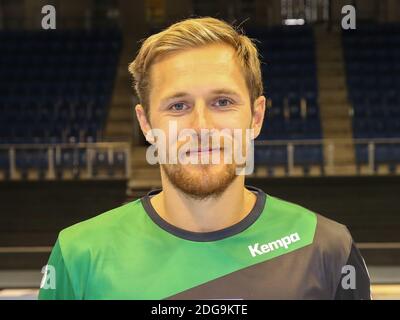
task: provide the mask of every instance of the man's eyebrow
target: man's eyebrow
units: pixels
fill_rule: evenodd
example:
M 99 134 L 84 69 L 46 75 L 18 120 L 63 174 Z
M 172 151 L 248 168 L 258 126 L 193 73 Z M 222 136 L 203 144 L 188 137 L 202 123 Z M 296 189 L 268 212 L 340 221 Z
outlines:
M 164 98 L 163 98 L 161 102 L 164 103 L 169 101 L 173 99 L 185 97 L 190 95 L 188 94 L 190 93 L 184 92 L 180 91 L 182 92 L 176 92 L 169 95 Z
M 189 93 L 183 91 L 179 91 L 171 94 L 162 99 L 162 103 L 169 101 L 173 99 L 186 97 L 190 95 Z M 232 89 L 226 88 L 218 88 L 220 89 L 215 89 L 211 91 L 211 94 L 217 95 L 218 94 L 232 95 L 239 96 L 239 93 Z
M 221 88 L 223 89 L 218 89 L 212 90 L 212 94 L 217 94 L 234 95 L 239 96 L 239 93 L 236 91 L 232 89 L 226 88 Z

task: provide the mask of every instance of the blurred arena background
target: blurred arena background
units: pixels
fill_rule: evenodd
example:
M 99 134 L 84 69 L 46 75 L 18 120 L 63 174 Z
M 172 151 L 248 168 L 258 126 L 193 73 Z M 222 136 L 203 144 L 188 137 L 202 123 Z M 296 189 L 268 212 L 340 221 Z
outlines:
M 370 271 L 374 299 L 400 299 L 400 171 L 400 0 L 230 0 L 152 0 L 140 1 L 118 0 L 0 0 L 0 299 L 36 299 L 43 266 L 61 229 L 137 198 L 160 184 L 159 168 L 148 164 L 145 159 L 146 144 L 134 115 L 135 98 L 127 68 L 138 48 L 138 41 L 173 22 L 192 16 L 213 16 L 241 25 L 248 35 L 256 39 L 263 61 L 263 72 L 268 108 L 263 130 L 255 145 L 255 173 L 247 178 L 247 183 L 260 187 L 267 193 L 298 203 L 347 225 L 362 252 Z M 51 4 L 56 10 L 56 30 L 42 30 L 42 7 Z M 342 7 L 351 4 L 356 10 L 356 29 L 344 30 Z

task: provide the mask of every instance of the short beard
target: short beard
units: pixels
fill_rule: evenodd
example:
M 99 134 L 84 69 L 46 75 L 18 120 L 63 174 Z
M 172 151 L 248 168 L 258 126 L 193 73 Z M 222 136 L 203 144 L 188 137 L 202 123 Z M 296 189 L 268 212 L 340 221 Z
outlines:
M 183 192 L 188 197 L 197 200 L 204 200 L 210 198 L 218 198 L 237 177 L 235 164 L 225 164 L 221 174 L 213 175 L 211 171 L 212 164 L 208 164 L 204 165 L 200 164 L 197 165 L 200 172 L 196 174 L 191 174 L 186 172 L 185 165 L 179 164 L 163 164 L 160 169 L 165 172 L 168 179 L 174 187 Z

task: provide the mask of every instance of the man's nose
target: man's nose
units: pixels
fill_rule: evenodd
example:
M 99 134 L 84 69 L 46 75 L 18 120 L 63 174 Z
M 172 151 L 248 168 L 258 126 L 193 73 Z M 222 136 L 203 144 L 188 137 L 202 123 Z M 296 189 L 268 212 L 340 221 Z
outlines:
M 200 133 L 201 128 L 202 129 L 211 129 L 214 127 L 211 110 L 209 110 L 209 109 L 204 101 L 196 101 L 196 103 L 194 109 L 192 121 L 192 128 Z

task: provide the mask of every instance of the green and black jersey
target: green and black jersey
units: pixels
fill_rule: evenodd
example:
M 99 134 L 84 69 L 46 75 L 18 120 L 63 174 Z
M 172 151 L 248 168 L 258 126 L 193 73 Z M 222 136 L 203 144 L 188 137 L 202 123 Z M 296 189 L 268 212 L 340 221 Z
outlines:
M 236 224 L 221 230 L 201 233 L 180 229 L 161 218 L 151 205 L 150 198 L 161 190 L 154 190 L 144 197 L 72 226 L 61 231 L 47 264 L 55 270 L 54 285 L 41 287 L 38 299 L 370 299 L 370 287 L 369 276 L 365 264 L 346 227 L 300 206 L 266 194 L 262 190 L 248 186 L 246 188 L 257 195 L 256 204 L 247 216 Z M 347 270 L 353 271 L 353 284 L 344 285 L 352 275 Z M 42 284 L 50 280 L 45 277 Z

